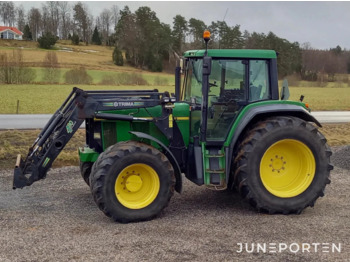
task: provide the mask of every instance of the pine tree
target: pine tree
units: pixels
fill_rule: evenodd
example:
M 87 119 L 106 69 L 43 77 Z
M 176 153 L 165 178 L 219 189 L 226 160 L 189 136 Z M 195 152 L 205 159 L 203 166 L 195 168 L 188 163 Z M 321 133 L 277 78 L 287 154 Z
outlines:
M 25 40 L 33 40 L 32 38 L 32 34 L 30 30 L 30 28 L 28 24 L 26 24 L 24 28 L 23 37 L 22 35 L 24 41 Z
M 102 44 L 101 39 L 99 35 L 99 33 L 97 29 L 97 27 L 95 27 L 92 38 L 92 43 L 97 45 L 101 45 Z
M 121 50 L 117 47 L 116 46 L 113 52 L 113 58 L 114 64 L 119 66 L 123 66 L 124 62 L 123 60 L 123 56 Z

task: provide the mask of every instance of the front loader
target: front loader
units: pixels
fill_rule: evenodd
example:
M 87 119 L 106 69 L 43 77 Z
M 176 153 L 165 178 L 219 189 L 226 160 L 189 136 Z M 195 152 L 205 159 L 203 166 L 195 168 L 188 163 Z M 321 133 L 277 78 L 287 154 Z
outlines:
M 52 117 L 32 146 L 25 160 L 18 157 L 14 174 L 14 188 L 22 188 L 44 178 L 56 157 L 84 121 L 86 125 L 86 145 L 79 149 L 81 175 L 90 187 L 95 203 L 106 215 L 119 222 L 132 222 L 152 219 L 166 207 L 175 191 L 182 192 L 182 174 L 193 183 L 214 190 L 235 189 L 260 212 L 289 214 L 300 213 L 308 206 L 313 206 L 318 197 L 323 196 L 332 168 L 330 161 L 331 151 L 324 136 L 319 132 L 320 123 L 312 116 L 305 103 L 287 100 L 289 95 L 288 87 L 285 83 L 279 95 L 277 68 L 277 53 L 272 50 L 192 50 L 184 53 L 183 67 L 176 67 L 175 80 L 175 94 L 161 93 L 156 90 L 142 91 L 86 91 L 76 88 Z M 207 45 L 211 35 L 206 31 L 203 37 Z M 185 72 L 181 86 L 181 71 Z

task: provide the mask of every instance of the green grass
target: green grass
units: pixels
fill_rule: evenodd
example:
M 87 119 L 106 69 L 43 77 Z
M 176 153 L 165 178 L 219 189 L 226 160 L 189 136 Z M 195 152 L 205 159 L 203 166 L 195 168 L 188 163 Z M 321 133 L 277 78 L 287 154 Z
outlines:
M 310 108 L 314 111 L 324 111 L 322 110 L 328 111 L 345 110 L 350 110 L 350 88 L 333 88 L 325 87 L 327 88 L 313 87 L 290 87 L 290 100 L 299 100 L 300 96 L 304 94 L 304 102 L 309 104 Z
M 58 85 L 0 85 L 0 114 L 12 114 L 16 113 L 17 100 L 19 100 L 19 114 L 35 114 L 54 113 L 71 91 L 73 86 L 64 84 Z M 290 87 L 291 100 L 299 100 L 301 94 L 305 96 L 304 102 L 308 102 L 310 107 L 313 111 L 330 110 L 350 110 L 350 88 L 312 88 Z M 157 88 L 161 92 L 165 91 L 174 92 L 174 86 L 169 78 L 170 86 L 157 86 L 153 85 L 143 86 L 113 86 L 91 85 L 79 85 L 78 87 L 84 90 L 128 90 L 153 89 Z M 149 74 L 147 76 L 149 82 L 153 81 L 158 74 Z
M 54 113 L 63 102 L 72 90 L 73 85 L 0 85 L 0 114 L 15 114 L 16 110 L 17 100 L 19 100 L 19 114 L 41 114 Z M 110 86 L 88 85 L 79 85 L 78 87 L 84 90 L 144 90 L 157 89 L 161 92 L 167 91 L 174 92 L 174 86 Z

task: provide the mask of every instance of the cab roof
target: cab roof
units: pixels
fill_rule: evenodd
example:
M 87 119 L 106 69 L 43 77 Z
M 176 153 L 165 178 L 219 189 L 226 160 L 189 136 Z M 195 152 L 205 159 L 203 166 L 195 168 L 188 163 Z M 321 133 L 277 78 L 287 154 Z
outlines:
M 268 59 L 272 59 L 277 58 L 277 53 L 273 50 L 268 50 L 248 49 L 208 49 L 207 54 L 207 55 L 211 57 L 230 58 L 253 58 Z M 205 50 L 189 50 L 184 53 L 184 57 L 203 57 L 205 52 Z

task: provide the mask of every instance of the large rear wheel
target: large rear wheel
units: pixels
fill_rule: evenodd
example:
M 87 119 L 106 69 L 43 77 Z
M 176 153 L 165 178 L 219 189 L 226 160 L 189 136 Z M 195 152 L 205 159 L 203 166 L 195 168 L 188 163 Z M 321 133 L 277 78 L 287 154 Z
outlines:
M 95 201 L 98 206 L 107 216 L 111 217 L 116 221 L 126 223 L 147 220 L 151 219 L 161 212 L 167 205 L 174 191 L 175 180 L 174 171 L 172 166 L 164 154 L 149 145 L 133 141 L 121 142 L 109 148 L 103 153 L 99 157 L 95 163 L 90 178 L 90 187 Z
M 256 124 L 248 133 L 239 147 L 239 151 L 234 163 L 234 183 L 236 188 L 245 199 L 260 211 L 264 211 L 270 213 L 281 213 L 285 214 L 294 213 L 299 213 L 305 208 L 309 206 L 313 206 L 317 198 L 323 196 L 325 187 L 330 181 L 329 177 L 332 166 L 330 162 L 331 151 L 323 135 L 313 125 L 295 117 L 276 117 L 269 118 Z

